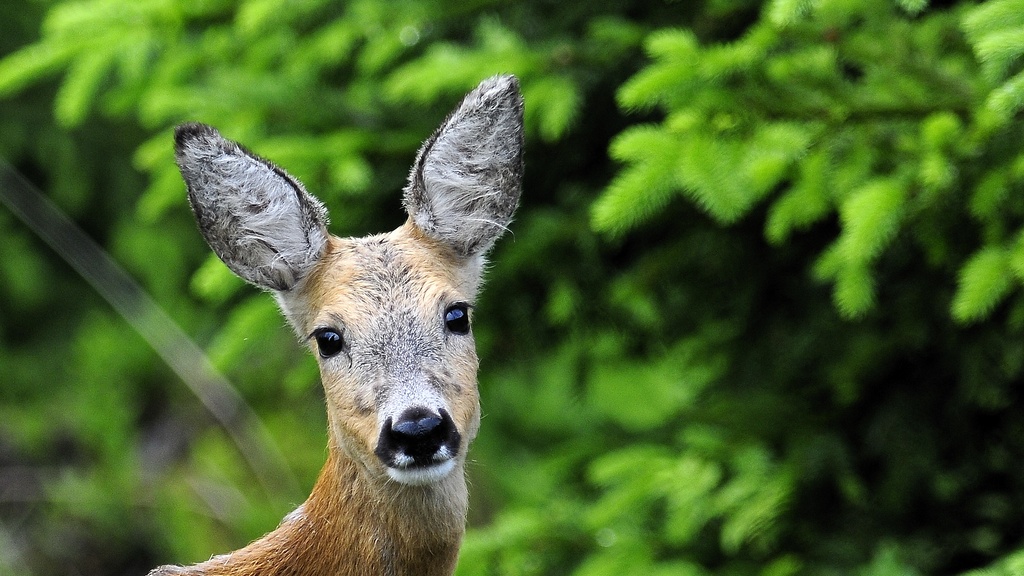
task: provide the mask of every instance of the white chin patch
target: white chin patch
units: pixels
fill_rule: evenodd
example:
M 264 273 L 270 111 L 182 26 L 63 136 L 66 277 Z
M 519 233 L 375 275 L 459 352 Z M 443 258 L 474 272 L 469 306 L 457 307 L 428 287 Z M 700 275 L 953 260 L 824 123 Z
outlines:
M 387 472 L 390 478 L 396 482 L 408 485 L 427 485 L 438 481 L 445 477 L 452 472 L 456 464 L 455 459 L 450 459 L 428 467 L 402 468 L 396 468 L 388 467 Z

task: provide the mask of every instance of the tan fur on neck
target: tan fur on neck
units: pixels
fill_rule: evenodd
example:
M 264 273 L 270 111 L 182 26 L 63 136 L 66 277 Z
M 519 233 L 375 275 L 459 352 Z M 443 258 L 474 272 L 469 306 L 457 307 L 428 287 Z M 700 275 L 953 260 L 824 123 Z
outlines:
M 466 510 L 466 488 L 461 474 L 454 474 L 441 484 L 426 486 L 405 486 L 392 483 L 384 490 L 375 486 L 354 462 L 341 455 L 336 447 L 332 446 L 328 459 L 307 501 L 281 523 L 278 528 L 241 549 L 190 567 L 161 567 L 152 576 L 416 576 L 450 575 L 454 570 L 461 541 Z M 376 501 L 383 496 L 392 500 L 387 504 Z

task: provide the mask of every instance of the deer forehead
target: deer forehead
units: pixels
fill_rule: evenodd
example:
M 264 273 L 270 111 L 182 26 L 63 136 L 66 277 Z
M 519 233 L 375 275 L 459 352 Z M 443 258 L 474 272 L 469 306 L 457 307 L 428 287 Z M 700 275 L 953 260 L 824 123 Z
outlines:
M 398 334 L 428 332 L 442 325 L 440 316 L 446 306 L 459 302 L 471 302 L 475 295 L 476 287 L 470 276 L 442 249 L 418 238 L 404 227 L 391 233 L 361 238 L 331 238 L 325 256 L 306 287 L 309 305 L 306 328 L 310 330 L 339 323 L 354 335 L 380 334 L 382 330 Z

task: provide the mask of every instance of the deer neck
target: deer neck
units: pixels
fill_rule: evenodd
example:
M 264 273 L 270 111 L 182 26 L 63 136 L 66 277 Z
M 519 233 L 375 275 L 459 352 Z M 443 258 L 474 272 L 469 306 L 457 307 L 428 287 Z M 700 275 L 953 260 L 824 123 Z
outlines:
M 425 486 L 407 486 L 383 479 L 373 479 L 361 465 L 349 458 L 332 444 L 328 459 L 308 499 L 284 519 L 277 529 L 236 552 L 214 557 L 209 561 L 175 573 L 199 576 L 266 576 L 277 575 L 312 576 L 450 576 L 454 570 L 463 533 L 467 506 L 466 485 L 460 469 L 438 484 Z
M 303 506 L 305 512 L 322 525 L 336 527 L 335 541 L 350 549 L 345 559 L 353 558 L 381 568 L 365 573 L 404 575 L 450 575 L 454 569 L 464 530 L 468 503 L 466 484 L 461 469 L 456 470 L 440 483 L 423 486 L 410 486 L 397 483 L 385 477 L 373 477 L 357 462 L 347 457 L 337 449 L 332 449 L 326 465 L 310 497 Z

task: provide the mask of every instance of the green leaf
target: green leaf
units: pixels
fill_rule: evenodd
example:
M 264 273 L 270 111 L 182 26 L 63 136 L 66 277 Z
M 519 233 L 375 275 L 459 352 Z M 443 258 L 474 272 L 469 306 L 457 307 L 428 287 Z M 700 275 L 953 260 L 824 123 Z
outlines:
M 1024 19 L 1020 15 L 1024 8 L 1024 3 L 1019 0 L 1005 0 L 992 2 L 969 13 L 962 22 L 974 49 L 982 63 L 987 76 L 992 80 L 1003 78 L 1024 52 Z
M 1016 240 L 1013 244 L 1008 257 L 1008 264 L 1010 268 L 1019 282 L 1024 282 L 1024 229 L 1017 234 Z
M 1004 123 L 1010 121 L 1024 106 L 1024 71 L 1014 76 L 990 93 L 985 102 L 985 107 Z
M 589 466 L 589 477 L 592 482 L 602 486 L 612 486 L 640 475 L 645 478 L 651 475 L 640 471 L 646 468 L 655 473 L 670 469 L 674 464 L 671 453 L 666 447 L 656 444 L 637 445 L 621 449 L 595 459 Z
M 1004 247 L 988 246 L 978 251 L 964 264 L 959 273 L 958 286 L 952 302 L 952 312 L 954 319 L 964 324 L 972 323 L 986 318 L 999 303 L 1004 299 L 1011 289 L 1013 274 L 1010 268 L 1010 254 Z
M 587 41 L 589 47 L 600 61 L 610 63 L 627 57 L 630 52 L 643 41 L 647 28 L 621 16 L 599 16 L 588 22 Z
M 219 304 L 224 302 L 237 293 L 246 284 L 226 267 L 222 261 L 211 253 L 192 277 L 191 286 L 192 291 L 206 301 Z
M 904 214 L 907 193 L 903 183 L 892 179 L 877 179 L 865 184 L 851 194 L 840 206 L 840 214 L 842 225 L 842 233 L 839 240 L 839 249 L 845 262 L 863 265 L 875 260 L 898 233 Z
M 149 185 L 141 197 L 137 205 L 137 213 L 140 220 L 150 224 L 155 223 L 170 210 L 181 207 L 186 203 L 184 193 L 181 176 L 176 170 L 166 169 L 154 174 Z
M 670 60 L 682 62 L 688 61 L 697 53 L 698 43 L 696 36 L 690 31 L 681 29 L 660 29 L 651 33 L 645 43 L 645 49 L 650 56 L 657 60 Z
M 774 244 L 782 244 L 793 231 L 805 228 L 825 217 L 832 209 L 831 199 L 828 193 L 828 177 L 831 165 L 827 154 L 821 150 L 807 155 L 799 164 L 799 173 L 794 184 L 777 200 L 770 207 L 765 227 L 765 234 L 768 240 Z
M 993 30 L 1018 29 L 1024 26 L 1024 0 L 994 0 L 981 3 L 966 12 L 962 20 L 962 26 L 972 43 L 977 43 L 983 38 L 985 34 Z
M 612 235 L 621 235 L 647 220 L 668 203 L 677 187 L 674 174 L 679 153 L 679 143 L 673 136 L 663 129 L 651 126 L 642 126 L 629 129 L 618 136 L 612 143 L 610 152 L 613 158 L 632 162 L 616 176 L 591 207 L 591 224 L 594 230 Z
M 956 145 L 963 136 L 963 124 L 957 116 L 950 112 L 938 112 L 925 119 L 921 126 L 921 136 L 924 144 L 934 150 L 944 150 Z
M 617 98 L 620 105 L 626 109 L 641 110 L 652 108 L 656 106 L 686 101 L 692 92 L 690 84 L 696 77 L 696 60 L 699 53 L 699 47 L 695 36 L 688 31 L 676 30 L 660 30 L 652 33 L 645 42 L 645 48 L 655 62 L 639 71 L 617 90 Z
M 47 76 L 54 74 L 72 60 L 80 48 L 72 43 L 65 44 L 44 42 L 27 46 L 0 60 L 0 96 L 7 96 L 18 92 L 26 86 Z
M 587 402 L 606 417 L 627 429 L 637 431 L 648 430 L 662 425 L 681 408 L 681 387 L 678 379 L 653 366 L 637 363 L 618 362 L 598 364 L 592 368 L 587 387 Z
M 665 533 L 667 540 L 680 546 L 693 540 L 716 513 L 712 505 L 713 491 L 717 488 L 723 476 L 721 465 L 691 456 L 682 456 L 665 474 L 667 504 L 666 508 Z
M 794 478 L 785 468 L 772 462 L 769 454 L 763 448 L 751 446 L 737 452 L 733 458 L 736 474 L 714 495 L 715 505 L 723 514 L 724 518 L 721 534 L 722 547 L 726 552 L 735 553 L 746 543 L 765 545 L 772 540 L 774 532 L 773 528 L 789 504 L 794 487 Z
M 463 93 L 474 87 L 481 79 L 500 73 L 513 73 L 519 75 L 525 92 L 530 89 L 527 79 L 537 64 L 538 55 L 524 44 L 523 40 L 515 32 L 492 20 L 483 20 L 476 30 L 477 39 L 476 46 L 468 47 L 451 43 L 438 43 L 431 45 L 423 56 L 401 66 L 388 75 L 384 88 L 385 96 L 391 101 L 428 103 L 443 95 L 451 95 Z M 533 113 L 527 105 L 527 115 Z
M 575 121 L 580 110 L 581 103 L 579 87 L 570 79 L 562 76 L 549 76 L 530 83 L 524 89 L 524 100 L 526 104 L 526 112 L 530 122 L 537 124 L 541 138 L 549 142 L 556 142 L 566 133 Z
M 741 143 L 727 139 L 721 139 L 712 134 L 692 133 L 683 139 L 678 161 L 676 177 L 690 197 L 711 216 L 722 223 L 732 223 L 743 215 L 753 202 L 754 195 L 743 177 L 741 161 L 745 149 Z
M 1003 168 L 991 169 L 976 186 L 969 200 L 970 213 L 980 221 L 987 221 L 997 216 L 1000 209 L 1009 194 L 1007 171 Z
M 768 6 L 767 13 L 768 20 L 774 25 L 780 27 L 785 27 L 796 23 L 805 17 L 809 13 L 811 6 L 810 0 L 772 0 Z
M 793 163 L 804 156 L 813 136 L 813 132 L 807 126 L 794 123 L 780 122 L 759 126 L 756 133 L 747 146 L 742 167 L 747 176 L 751 191 L 755 197 L 760 197 L 769 192 L 784 179 Z
M 875 305 L 875 294 L 874 279 L 870 270 L 864 263 L 844 264 L 836 275 L 834 291 L 834 300 L 841 314 L 848 319 L 856 319 L 861 317 Z
M 242 36 L 247 37 L 253 37 L 270 32 L 276 26 L 280 26 L 280 19 L 291 16 L 291 12 L 295 10 L 297 3 L 292 5 L 288 15 L 283 15 L 279 3 L 274 0 L 245 0 L 240 2 L 235 17 L 235 25 Z
M 918 179 L 925 190 L 933 191 L 938 190 L 948 190 L 956 181 L 957 171 L 956 167 L 946 155 L 936 152 L 930 152 L 922 156 L 918 171 Z
M 986 567 L 961 573 L 961 576 L 1017 576 L 1024 573 L 1024 550 L 1018 550 L 1000 558 L 995 562 Z
M 80 124 L 86 117 L 106 75 L 113 65 L 119 46 L 110 38 L 105 49 L 100 48 L 73 61 L 70 66 L 67 75 L 56 96 L 55 111 L 58 121 L 66 127 L 74 127 Z
M 930 0 L 896 0 L 897 4 L 902 10 L 911 15 L 917 15 L 924 11 L 928 6 Z

